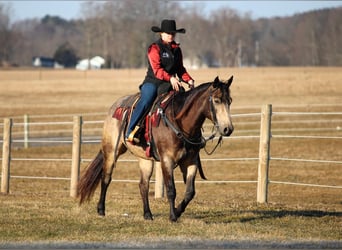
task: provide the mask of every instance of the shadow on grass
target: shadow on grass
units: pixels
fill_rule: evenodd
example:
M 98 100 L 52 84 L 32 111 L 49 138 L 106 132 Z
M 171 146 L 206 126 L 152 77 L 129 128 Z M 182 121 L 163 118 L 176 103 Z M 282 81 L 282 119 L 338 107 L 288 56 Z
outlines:
M 331 217 L 342 217 L 342 212 L 331 212 L 316 210 L 225 210 L 221 211 L 202 211 L 202 212 L 190 215 L 192 217 L 195 219 L 199 219 L 204 221 L 209 224 L 212 223 L 221 223 L 244 222 L 249 222 L 257 220 L 272 219 L 287 217 L 289 216 L 294 217 L 304 217 L 319 218 L 328 216 Z

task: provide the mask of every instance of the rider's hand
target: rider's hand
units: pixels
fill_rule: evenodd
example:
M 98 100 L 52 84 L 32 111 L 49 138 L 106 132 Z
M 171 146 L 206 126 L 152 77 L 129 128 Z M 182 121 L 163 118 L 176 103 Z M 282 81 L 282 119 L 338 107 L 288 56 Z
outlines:
M 191 90 L 192 89 L 194 88 L 194 80 L 192 79 L 188 81 L 188 84 Z
M 173 89 L 178 92 L 179 90 L 179 86 L 181 86 L 181 84 L 177 78 L 173 76 L 170 78 L 170 82 L 171 84 Z

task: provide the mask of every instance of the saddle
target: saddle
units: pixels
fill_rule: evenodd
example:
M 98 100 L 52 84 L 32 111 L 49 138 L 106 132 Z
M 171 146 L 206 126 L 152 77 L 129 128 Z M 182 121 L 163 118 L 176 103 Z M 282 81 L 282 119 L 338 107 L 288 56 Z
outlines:
M 141 119 L 138 123 L 139 129 L 136 133 L 135 136 L 139 138 L 139 143 L 135 144 L 142 147 L 145 151 L 147 157 L 152 157 L 158 161 L 159 157 L 156 149 L 152 134 L 152 127 L 158 127 L 160 123 L 161 116 L 168 105 L 173 98 L 176 92 L 172 91 L 170 92 L 158 95 L 151 108 Z M 112 117 L 118 120 L 122 121 L 122 129 L 125 135 L 129 123 L 131 118 L 131 114 L 137 103 L 140 98 L 140 93 L 131 96 L 117 108 L 114 112 Z

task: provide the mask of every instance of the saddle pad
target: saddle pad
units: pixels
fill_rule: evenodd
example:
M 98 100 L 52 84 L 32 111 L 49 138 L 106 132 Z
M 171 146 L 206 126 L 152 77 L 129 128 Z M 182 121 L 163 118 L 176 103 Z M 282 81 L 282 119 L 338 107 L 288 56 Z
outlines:
M 129 117 L 131 110 L 131 108 L 135 106 L 135 105 L 139 99 L 140 98 L 140 94 L 139 93 L 129 97 L 126 101 L 121 104 L 121 106 L 117 107 L 114 112 L 112 116 L 112 117 L 116 119 L 121 120 L 123 119 L 123 115 L 125 112 L 126 110 L 128 113 L 128 117 Z
M 123 116 L 123 115 L 127 109 L 129 113 L 130 111 L 130 109 L 126 107 L 118 107 L 117 109 L 116 107 L 115 113 L 114 111 L 113 118 L 114 118 L 118 120 L 122 120 Z

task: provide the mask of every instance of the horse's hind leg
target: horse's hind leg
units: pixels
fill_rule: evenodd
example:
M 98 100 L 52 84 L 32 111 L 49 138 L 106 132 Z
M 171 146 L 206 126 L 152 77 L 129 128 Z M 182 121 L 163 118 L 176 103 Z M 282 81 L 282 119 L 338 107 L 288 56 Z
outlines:
M 139 164 L 141 176 L 139 186 L 143 204 L 144 219 L 149 220 L 153 220 L 153 218 L 149 205 L 149 200 L 148 196 L 149 192 L 149 182 L 152 175 L 153 169 L 153 161 L 147 160 L 140 158 L 139 159 Z
M 112 179 L 112 173 L 118 159 L 121 154 L 126 153 L 127 149 L 120 139 L 122 135 L 124 124 L 120 121 L 112 117 L 117 107 L 120 106 L 124 99 L 120 99 L 115 103 L 112 106 L 105 120 L 102 135 L 102 150 L 104 159 L 101 183 L 101 188 L 99 201 L 97 207 L 98 214 L 104 216 L 105 214 L 105 202 L 107 190 L 110 183 Z
M 105 203 L 107 190 L 112 178 L 112 174 L 114 167 L 115 162 L 114 161 L 114 154 L 112 149 L 108 153 L 108 148 L 104 150 L 104 158 L 103 173 L 101 182 L 101 186 L 100 197 L 97 207 L 97 211 L 99 215 L 104 216 L 105 216 Z
M 118 159 L 121 154 L 125 153 L 127 149 L 122 142 L 119 141 L 120 137 L 119 138 L 120 128 L 120 122 L 114 119 L 110 115 L 105 121 L 102 140 L 102 149 L 104 157 L 103 170 L 102 174 L 100 198 L 97 207 L 98 214 L 104 216 L 105 214 L 105 202 L 107 190 L 110 183 L 112 179 L 112 173 Z

